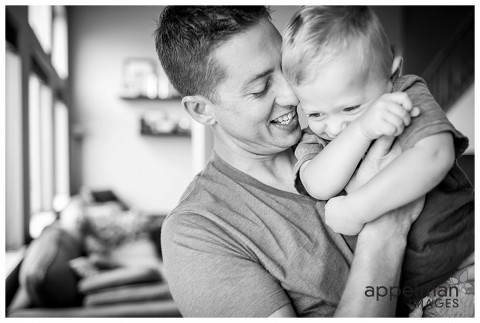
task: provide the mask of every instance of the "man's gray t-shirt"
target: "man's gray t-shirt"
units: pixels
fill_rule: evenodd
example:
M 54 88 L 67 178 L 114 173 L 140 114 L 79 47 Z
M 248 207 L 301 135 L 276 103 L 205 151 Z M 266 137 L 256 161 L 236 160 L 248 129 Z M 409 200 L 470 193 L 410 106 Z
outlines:
M 168 281 L 173 297 L 183 316 L 204 317 L 257 317 L 268 316 L 286 304 L 291 303 L 298 316 L 332 316 L 340 300 L 348 275 L 353 253 L 341 235 L 335 233 L 323 223 L 324 204 L 309 197 L 281 191 L 266 185 L 231 166 L 214 154 L 204 170 L 196 176 L 184 194 L 179 204 L 167 218 L 162 226 L 162 252 Z

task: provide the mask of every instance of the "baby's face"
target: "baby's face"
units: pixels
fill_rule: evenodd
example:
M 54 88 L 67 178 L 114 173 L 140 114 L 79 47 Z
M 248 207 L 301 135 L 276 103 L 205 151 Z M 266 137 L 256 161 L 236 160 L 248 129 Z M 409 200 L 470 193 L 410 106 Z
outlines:
M 351 122 L 361 116 L 370 102 L 386 92 L 389 81 L 385 80 L 361 65 L 362 63 L 355 50 L 345 50 L 335 56 L 333 60 L 317 70 L 313 80 L 299 86 L 293 86 L 300 101 L 300 106 L 306 114 L 310 129 L 317 135 L 326 140 L 332 140 Z

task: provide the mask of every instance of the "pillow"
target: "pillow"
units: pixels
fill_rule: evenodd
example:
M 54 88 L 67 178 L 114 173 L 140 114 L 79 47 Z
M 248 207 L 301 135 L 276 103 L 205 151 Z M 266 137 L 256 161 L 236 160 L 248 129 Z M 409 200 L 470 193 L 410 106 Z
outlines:
M 146 284 L 140 284 L 130 285 L 107 289 L 86 296 L 84 300 L 84 305 L 89 306 L 94 306 L 130 302 L 135 302 L 155 300 L 170 299 L 172 298 L 170 291 L 166 283 L 150 283 Z
M 153 268 L 133 267 L 125 267 L 102 272 L 98 274 L 87 277 L 81 280 L 78 284 L 78 290 L 84 294 L 89 294 L 102 289 L 137 283 L 158 282 L 162 279 L 159 271 Z
M 39 237 L 33 241 L 28 248 L 20 270 L 20 274 L 19 278 L 21 287 L 25 288 L 30 299 L 35 306 L 40 307 L 67 307 L 80 305 L 82 301 L 82 295 L 78 292 L 76 287 L 78 279 L 73 271 L 69 268 L 69 260 L 79 257 L 82 252 L 80 242 L 57 225 L 53 224 L 45 228 Z
M 73 259 L 69 261 L 69 265 L 71 269 L 75 272 L 76 275 L 82 278 L 92 276 L 99 273 L 101 271 L 87 258 L 89 257 L 79 257 Z
M 127 210 L 128 206 L 122 201 L 118 198 L 114 192 L 110 190 L 99 190 L 95 191 L 90 192 L 94 202 L 98 203 L 109 202 L 114 201 L 112 202 L 117 202 L 121 205 L 122 209 L 123 210 Z
M 122 211 L 119 205 L 115 202 L 105 202 L 107 203 L 86 206 L 83 218 L 83 230 L 86 248 L 88 253 L 107 253 L 113 249 L 127 242 L 135 240 L 146 235 L 148 230 L 148 219 L 137 212 L 129 211 Z

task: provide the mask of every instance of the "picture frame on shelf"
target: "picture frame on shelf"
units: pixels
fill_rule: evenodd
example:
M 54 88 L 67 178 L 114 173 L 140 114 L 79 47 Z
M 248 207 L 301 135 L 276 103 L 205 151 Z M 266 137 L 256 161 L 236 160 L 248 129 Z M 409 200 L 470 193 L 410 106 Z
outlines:
M 145 58 L 126 58 L 123 64 L 123 75 L 121 93 L 121 97 L 126 99 L 141 98 L 149 98 L 153 99 L 157 97 L 158 90 L 157 89 L 157 74 L 156 63 L 153 59 Z
M 147 58 L 126 58 L 123 64 L 123 71 L 122 84 L 120 93 L 120 97 L 124 99 L 134 99 L 167 100 L 180 98 L 180 96 L 171 84 L 162 67 L 158 65 L 155 59 Z
M 160 110 L 151 110 L 143 113 L 140 118 L 140 134 L 143 136 L 191 136 L 191 123 L 190 118 L 185 115 L 183 116 L 175 116 Z

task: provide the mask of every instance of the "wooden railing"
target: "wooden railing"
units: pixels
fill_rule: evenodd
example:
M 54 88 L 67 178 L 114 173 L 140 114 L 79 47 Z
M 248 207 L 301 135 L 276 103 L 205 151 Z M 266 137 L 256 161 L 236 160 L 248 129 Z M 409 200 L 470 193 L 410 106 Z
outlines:
M 432 94 L 443 109 L 447 111 L 451 106 L 464 92 L 474 81 L 474 12 L 465 19 L 459 29 L 445 47 L 436 56 L 426 70 L 422 75 L 427 83 Z

